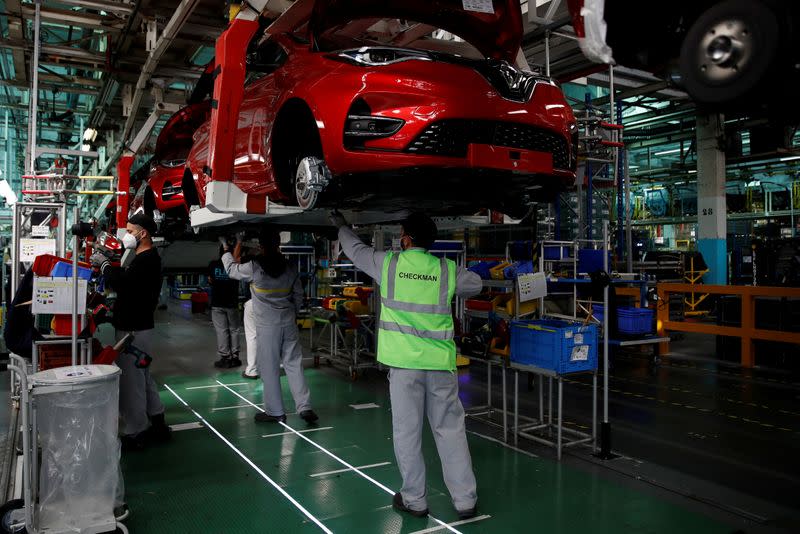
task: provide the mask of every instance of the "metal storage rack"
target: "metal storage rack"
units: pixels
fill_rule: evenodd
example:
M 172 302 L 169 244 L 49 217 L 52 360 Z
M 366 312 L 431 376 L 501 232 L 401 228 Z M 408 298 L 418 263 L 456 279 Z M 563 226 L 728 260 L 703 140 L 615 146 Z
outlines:
M 490 352 L 488 344 L 482 356 L 470 356 L 470 360 L 480 360 L 486 363 L 487 379 L 487 397 L 486 404 L 472 407 L 465 410 L 466 416 L 490 425 L 503 429 L 503 439 L 507 442 L 508 436 L 507 377 L 506 372 L 508 365 L 508 358 Z M 511 315 L 502 310 L 490 311 L 471 310 L 463 308 L 463 318 L 489 319 L 490 312 L 503 320 L 518 320 L 525 316 L 535 314 L 537 310 L 521 314 L 519 295 L 516 279 L 512 280 L 482 280 L 484 289 L 504 289 L 513 293 L 515 314 Z M 501 371 L 502 402 L 503 406 L 500 410 L 493 405 L 493 376 L 492 367 L 499 367 Z M 510 258 L 509 243 L 506 243 L 506 259 Z M 503 420 L 499 423 L 495 417 L 497 413 Z M 529 417 L 519 416 L 523 419 L 532 421 Z M 466 324 L 463 320 L 462 324 Z
M 593 376 L 592 401 L 592 425 L 590 434 L 563 426 L 563 376 L 553 370 L 512 362 L 508 365 L 514 372 L 514 445 L 518 445 L 518 438 L 521 437 L 557 448 L 557 459 L 561 459 L 563 448 L 596 442 L 597 412 L 597 371 L 583 371 L 582 373 L 590 372 Z M 527 419 L 519 415 L 519 375 L 520 371 L 536 374 L 539 378 L 539 417 L 520 426 L 519 419 Z M 546 414 L 544 408 L 544 401 L 543 380 L 547 376 L 549 383 L 548 410 Z M 556 408 L 557 418 L 554 425 L 553 418 L 553 379 L 557 380 L 557 399 Z M 546 438 L 541 435 L 535 435 L 531 432 L 544 430 L 548 432 L 550 436 L 555 432 L 555 440 Z M 571 435 L 574 439 L 564 440 L 563 433 Z M 580 374 L 580 372 L 568 374 Z
M 375 353 L 363 332 L 358 331 L 363 328 L 375 340 L 375 315 L 358 315 L 357 318 L 360 322 L 358 329 L 339 320 L 319 316 L 320 311 L 329 312 L 332 317 L 336 313 L 331 311 L 316 308 L 312 313 L 312 320 L 310 332 L 310 350 L 314 358 L 314 365 L 319 366 L 322 356 L 330 363 L 339 363 L 346 366 L 352 380 L 357 380 L 360 371 L 372 368 L 378 368 L 379 365 L 375 359 Z M 348 330 L 352 331 L 353 335 L 351 346 L 349 348 L 346 335 Z M 321 341 L 325 336 L 327 332 L 328 346 L 322 346 Z M 320 331 L 315 337 L 315 327 L 318 323 L 323 326 Z
M 375 314 L 358 315 L 359 327 L 354 329 L 351 325 L 340 320 L 334 311 L 315 306 L 311 308 L 310 350 L 314 358 L 314 365 L 318 367 L 323 357 L 330 364 L 336 363 L 346 366 L 352 380 L 356 380 L 361 371 L 379 366 L 375 358 Z M 347 262 L 329 263 L 328 268 L 349 273 L 353 281 L 340 284 L 318 283 L 315 276 L 314 290 L 316 299 L 321 297 L 319 289 L 327 287 L 332 290 L 341 289 L 348 286 L 367 286 L 366 282 L 358 279 L 367 277 L 351 263 Z M 352 342 L 348 348 L 347 331 L 352 331 L 353 335 Z M 375 310 L 374 296 L 370 307 Z M 368 343 L 367 335 L 372 336 L 372 343 Z M 322 325 L 317 334 L 317 325 Z M 322 343 L 327 337 L 327 345 Z M 358 333 L 362 327 L 364 332 Z
M 280 246 L 281 253 L 296 267 L 303 285 L 306 300 L 315 298 L 317 293 L 316 262 L 314 247 L 309 245 L 296 245 L 288 244 Z

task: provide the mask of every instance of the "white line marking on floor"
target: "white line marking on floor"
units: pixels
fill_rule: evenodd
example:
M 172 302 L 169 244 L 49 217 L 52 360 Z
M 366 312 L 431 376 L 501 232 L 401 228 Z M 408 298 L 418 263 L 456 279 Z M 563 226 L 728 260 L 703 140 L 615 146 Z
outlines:
M 310 477 L 319 477 L 329 475 L 342 473 L 351 471 L 351 469 L 340 469 L 337 470 L 320 473 L 311 474 Z M 381 462 L 383 463 L 369 464 L 371 465 L 358 466 L 357 469 L 366 469 L 385 466 L 392 464 L 389 462 Z
M 366 403 L 364 404 L 354 404 L 348 405 L 352 408 L 356 410 L 372 409 L 381 407 L 377 404 L 373 403 Z
M 212 408 L 212 412 L 224 410 L 243 408 L 250 408 L 251 406 L 247 404 L 243 404 L 241 405 L 230 406 L 222 407 L 216 407 Z
M 188 387 L 184 389 L 189 390 L 205 389 L 221 387 L 221 384 L 215 384 L 213 385 L 198 386 Z M 244 382 L 240 383 L 236 383 L 226 384 L 226 386 L 236 386 L 243 385 L 247 384 L 247 382 Z
M 470 523 L 472 523 L 488 519 L 492 516 L 488 515 L 482 515 L 476 517 L 464 520 L 454 522 L 449 524 L 451 526 L 458 526 Z M 426 529 L 413 532 L 410 534 L 426 534 L 440 531 L 445 527 L 439 526 L 437 527 L 433 527 Z
M 196 421 L 195 422 L 191 422 L 179 424 L 170 425 L 171 430 L 176 432 L 181 431 L 194 429 L 203 428 L 202 424 Z
M 280 422 L 281 426 L 294 433 L 299 437 L 323 452 L 346 467 L 355 472 L 359 475 L 387 493 L 393 496 L 396 492 L 369 476 L 359 469 L 350 464 L 307 437 L 297 431 L 285 423 Z M 462 534 L 461 532 L 431 515 L 427 517 L 455 534 Z M 229 391 L 243 400 L 249 403 L 260 410 L 262 409 L 234 390 L 218 381 L 217 382 Z
M 210 424 L 172 389 L 169 385 L 165 384 L 165 388 L 169 391 L 210 430 L 238 455 L 263 478 L 289 501 L 308 518 L 318 526 L 323 531 L 328 534 L 334 534 L 321 521 L 314 516 L 263 471 L 258 466 L 236 447 L 215 428 Z M 220 383 L 230 391 L 234 391 L 224 385 Z
M 473 435 L 477 436 L 510 449 L 516 452 L 532 457 L 537 458 L 541 458 L 535 454 L 518 448 L 508 444 L 502 441 L 473 431 L 467 430 L 466 432 Z
M 318 427 L 320 428 L 315 428 L 298 431 L 301 433 L 305 433 L 333 429 L 333 427 Z M 293 432 L 285 432 L 281 433 L 277 433 L 265 435 L 262 435 L 263 438 L 274 437 L 293 434 Z

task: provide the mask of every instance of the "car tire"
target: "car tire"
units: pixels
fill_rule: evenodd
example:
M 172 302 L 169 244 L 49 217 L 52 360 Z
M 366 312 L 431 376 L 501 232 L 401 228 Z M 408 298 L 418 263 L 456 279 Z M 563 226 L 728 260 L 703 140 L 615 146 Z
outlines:
M 200 201 L 193 175 L 190 169 L 188 167 L 185 171 L 181 184 L 184 197 L 184 201 L 188 212 L 192 206 L 200 206 Z
M 297 206 L 302 205 L 304 199 L 298 199 L 297 182 L 298 171 L 303 161 L 312 158 L 324 162 L 324 157 L 320 135 L 314 116 L 305 103 L 298 100 L 291 100 L 279 113 L 274 125 L 272 135 L 272 145 L 273 171 L 281 194 L 290 205 Z
M 776 63 L 780 33 L 780 25 L 774 11 L 760 1 L 740 0 L 727 0 L 714 5 L 700 15 L 690 28 L 682 43 L 679 64 L 683 87 L 692 98 L 701 104 L 723 105 L 744 99 L 758 89 Z

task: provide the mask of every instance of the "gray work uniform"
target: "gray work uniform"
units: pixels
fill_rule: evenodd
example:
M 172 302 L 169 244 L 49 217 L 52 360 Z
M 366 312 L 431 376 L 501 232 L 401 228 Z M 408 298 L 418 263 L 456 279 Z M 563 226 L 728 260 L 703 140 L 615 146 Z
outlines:
M 232 254 L 227 253 L 221 258 L 226 271 L 231 278 L 249 282 L 252 296 L 252 312 L 256 329 L 256 344 L 257 366 L 264 385 L 264 408 L 267 415 L 280 416 L 285 414 L 280 385 L 280 366 L 282 362 L 295 404 L 297 413 L 311 409 L 310 394 L 303 373 L 302 356 L 296 319 L 297 311 L 302 307 L 303 297 L 303 289 L 296 269 L 288 265 L 285 272 L 276 278 L 268 276 L 256 261 L 239 264 L 235 262 Z
M 117 358 L 115 362 L 122 372 L 120 380 L 120 433 L 125 436 L 135 436 L 147 429 L 150 423 L 148 418 L 165 412 L 165 408 L 161 401 L 156 384 L 148 368 L 142 369 L 136 367 L 136 357 L 123 351 Z M 134 338 L 132 345 L 148 354 L 152 354 L 152 340 L 154 329 L 133 331 Z M 129 331 L 115 330 L 116 342 L 128 335 Z
M 240 350 L 240 335 L 242 327 L 238 309 L 234 308 L 212 307 L 211 311 L 212 321 L 215 329 L 218 349 L 218 354 L 221 359 L 232 358 L 238 358 Z
M 257 354 L 257 344 L 256 337 L 257 327 L 253 310 L 252 299 L 245 301 L 243 313 L 243 321 L 246 344 L 247 360 L 247 365 L 244 373 L 250 376 L 255 376 L 259 374 L 256 356 Z
M 477 488 L 466 437 L 463 407 L 458 396 L 458 382 L 455 372 L 392 368 L 389 373 L 394 449 L 403 482 L 401 492 L 404 504 L 412 510 L 427 510 L 425 461 L 422 452 L 422 431 L 426 414 L 434 437 L 441 462 L 445 481 L 456 510 L 467 510 L 473 508 L 477 501 Z M 339 239 L 343 251 L 356 267 L 380 284 L 383 265 L 386 255 L 364 244 L 350 228 L 342 227 L 339 231 Z M 459 266 L 456 275 L 456 296 L 469 296 L 479 293 L 483 287 L 480 277 Z

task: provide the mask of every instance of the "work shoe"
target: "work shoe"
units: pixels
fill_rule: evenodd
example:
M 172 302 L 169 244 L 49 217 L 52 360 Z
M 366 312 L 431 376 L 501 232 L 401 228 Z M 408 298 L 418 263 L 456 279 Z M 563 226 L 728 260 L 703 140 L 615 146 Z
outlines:
M 166 423 L 164 417 L 164 412 L 150 417 L 151 426 L 143 432 L 144 436 L 148 443 L 163 443 L 169 441 L 172 437 L 170 428 Z
M 471 519 L 477 515 L 477 502 L 476 505 L 469 509 L 461 510 L 456 510 L 459 518 L 461 520 Z
M 254 418 L 256 422 L 263 423 L 269 422 L 272 423 L 286 423 L 286 415 L 276 416 L 269 415 L 264 412 L 258 412 Z
M 224 357 L 214 362 L 214 367 L 219 368 L 223 368 L 223 369 L 232 367 L 230 363 L 231 363 L 231 358 L 227 357 Z
M 308 423 L 316 422 L 319 418 L 317 414 L 312 410 L 305 410 L 301 412 L 300 411 L 299 415 L 302 419 Z
M 121 447 L 122 452 L 126 453 L 129 452 L 134 452 L 144 450 L 146 447 L 144 432 L 134 435 L 124 435 L 120 437 Z
M 241 376 L 243 377 L 241 378 L 256 380 L 260 378 L 260 376 L 256 374 L 257 375 L 252 375 L 245 373 L 247 372 L 242 372 Z
M 242 366 L 242 362 L 238 357 L 234 357 L 230 359 L 229 368 L 230 366 L 230 368 Z
M 119 522 L 126 520 L 130 515 L 130 509 L 126 502 L 114 508 L 113 512 L 116 521 Z
M 401 493 L 398 492 L 394 495 L 392 504 L 393 508 L 401 512 L 407 513 L 415 517 L 426 517 L 429 513 L 427 508 L 421 511 L 409 509 L 404 503 Z

